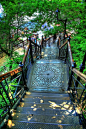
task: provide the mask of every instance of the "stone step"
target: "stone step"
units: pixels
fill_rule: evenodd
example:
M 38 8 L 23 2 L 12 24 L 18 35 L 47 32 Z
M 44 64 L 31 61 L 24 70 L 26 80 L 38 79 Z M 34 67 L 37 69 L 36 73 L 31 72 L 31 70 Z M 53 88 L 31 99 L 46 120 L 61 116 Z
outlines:
M 37 122 L 46 123 L 44 122 L 49 123 L 64 124 L 69 124 L 73 123 L 73 125 L 78 125 L 79 124 L 79 120 L 78 116 L 74 116 L 76 117 L 72 116 L 56 115 L 58 116 L 54 115 L 56 116 L 52 115 L 51 116 L 49 115 L 44 115 L 46 114 L 42 115 L 39 115 L 35 114 L 37 115 L 33 114 L 29 114 L 19 113 L 15 113 L 13 117 L 12 116 L 12 120 L 24 121 L 31 122 Z
M 7 125 L 10 125 L 2 129 L 10 129 L 8 128 L 15 129 L 82 129 L 84 128 L 80 125 L 76 125 L 64 124 L 56 124 L 52 123 L 54 124 L 50 123 L 45 123 L 35 122 L 31 122 L 27 121 L 29 122 L 25 121 L 20 121 L 12 120 L 12 123 Z
M 72 116 L 76 116 L 76 111 L 74 110 L 68 110 L 54 109 L 55 110 L 51 109 L 42 108 L 38 108 L 32 107 L 34 108 L 26 107 L 21 108 L 23 107 L 17 107 L 17 110 L 16 108 L 15 113 L 24 113 L 31 114 L 35 114 L 44 115 L 42 114 L 51 115 L 55 115 L 53 116 L 57 115 L 61 115 Z
M 65 105 L 61 104 L 58 104 L 50 102 L 50 104 L 46 103 L 48 104 L 42 103 L 38 103 L 34 104 L 36 103 L 31 104 L 33 103 L 20 102 L 19 106 L 17 107 L 25 107 L 38 108 L 42 108 L 55 109 L 60 109 L 69 110 L 73 110 L 73 105 L 69 104 L 63 104 Z

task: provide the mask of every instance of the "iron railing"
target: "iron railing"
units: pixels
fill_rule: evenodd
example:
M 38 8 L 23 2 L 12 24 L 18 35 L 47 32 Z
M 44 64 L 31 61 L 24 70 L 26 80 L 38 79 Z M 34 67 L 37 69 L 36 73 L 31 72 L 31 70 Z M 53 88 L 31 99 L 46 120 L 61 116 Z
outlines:
M 19 67 L 18 68 L 1 75 L 0 76 L 0 128 L 3 127 L 3 126 L 10 116 L 11 119 L 11 115 L 13 111 L 17 106 L 19 103 L 21 99 L 24 95 L 27 89 L 28 90 L 29 90 L 27 86 L 28 80 L 31 70 L 31 68 L 36 59 L 42 58 L 41 57 L 41 52 L 43 47 L 47 44 L 49 45 L 49 43 L 50 37 L 46 39 L 42 38 L 44 37 L 42 36 L 41 44 L 39 45 L 37 44 L 37 40 L 35 44 L 31 39 L 31 37 L 29 37 L 29 43 L 24 57 L 22 62 L 19 63 Z M 51 39 L 53 37 L 52 35 Z
M 85 67 L 86 55 L 86 51 L 85 53 L 83 61 L 80 66 L 80 71 L 75 68 L 76 66 L 76 64 L 73 59 L 71 49 L 70 40 L 70 36 L 69 36 L 67 41 L 61 46 L 60 43 L 60 39 L 61 41 L 60 36 L 58 41 L 59 51 L 59 58 L 64 60 L 64 63 L 66 63 L 68 67 L 67 66 L 68 70 L 69 79 L 68 82 L 68 92 L 70 96 L 76 110 L 79 115 L 80 113 L 81 120 L 83 117 L 83 121 L 84 121 L 85 118 L 86 120 L 86 75 L 82 73 Z M 86 122 L 83 122 L 82 122 L 85 127 L 84 123 Z M 84 114 L 84 118 L 83 116 Z

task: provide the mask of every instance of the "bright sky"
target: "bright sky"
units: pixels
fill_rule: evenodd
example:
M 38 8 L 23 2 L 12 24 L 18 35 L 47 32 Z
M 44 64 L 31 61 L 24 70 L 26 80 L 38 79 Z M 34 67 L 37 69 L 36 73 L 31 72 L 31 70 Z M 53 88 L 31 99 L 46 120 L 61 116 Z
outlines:
M 0 13 L 4 12 L 3 11 L 2 5 L 0 3 Z

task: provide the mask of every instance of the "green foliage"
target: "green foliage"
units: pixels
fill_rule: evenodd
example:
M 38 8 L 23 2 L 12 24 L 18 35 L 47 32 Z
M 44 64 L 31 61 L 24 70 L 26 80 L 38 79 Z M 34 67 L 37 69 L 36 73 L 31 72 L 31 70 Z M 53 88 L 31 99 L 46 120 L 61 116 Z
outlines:
M 85 9 L 86 4 L 85 4 L 86 2 L 81 3 L 81 0 L 80 1 L 80 2 L 73 0 L 41 0 L 43 1 L 37 0 L 3 0 L 5 1 L 1 1 L 1 3 L 3 7 L 6 14 L 5 18 L 2 19 L 6 22 L 5 23 L 1 22 L 0 23 L 0 43 L 2 46 L 2 47 L 6 48 L 6 42 L 8 47 L 9 45 L 10 47 L 11 41 L 9 38 L 11 35 L 11 30 L 16 31 L 19 27 L 19 26 L 17 27 L 13 25 L 13 21 L 17 20 L 17 21 L 20 26 L 20 18 L 25 15 L 32 16 L 32 14 L 38 10 L 38 11 L 40 14 L 40 15 L 36 17 L 35 21 L 37 21 L 40 26 L 36 26 L 35 31 L 40 28 L 42 24 L 44 24 L 47 20 L 48 24 L 53 23 L 59 24 L 59 20 L 57 23 L 56 13 L 55 12 L 58 6 L 60 11 L 60 12 L 58 15 L 59 19 L 63 19 L 64 20 L 67 16 L 67 29 L 72 30 L 76 30 L 74 31 L 78 34 L 72 34 L 74 35 L 70 42 L 73 56 L 73 58 L 77 65 L 78 70 L 79 68 L 79 67 L 83 60 L 84 55 L 86 51 L 86 12 L 86 7 Z M 13 53 L 13 57 L 11 60 L 9 59 L 6 61 L 5 66 L 8 67 L 8 72 L 11 65 L 12 65 L 12 69 L 13 69 L 17 68 L 20 61 L 22 61 L 24 55 L 19 56 L 19 54 L 17 53 Z M 51 29 L 47 31 L 43 31 L 46 36 L 52 35 L 56 33 L 61 32 L 64 30 L 64 24 L 61 22 L 60 21 L 61 26 L 59 27 L 54 26 L 54 29 Z M 0 67 L 0 71 L 2 71 L 5 69 L 2 67 Z M 83 72 L 84 73 L 86 73 L 86 67 Z M 9 48 L 9 52 L 11 53 L 11 48 Z M 85 114 L 83 112 L 84 117 L 86 118 Z M 14 38 L 17 39 L 18 35 Z M 32 35 L 26 35 L 27 37 Z M 7 42 L 8 40 L 8 44 Z M 6 99 L 6 96 L 5 97 Z
M 83 111 L 83 115 L 86 120 L 86 113 L 84 112 Z M 86 112 L 86 107 L 85 110 Z
M 18 52 L 14 52 L 13 55 L 12 59 L 10 61 L 10 58 L 6 58 L 6 62 L 4 62 L 4 64 L 6 67 L 6 69 L 7 71 L 12 70 L 18 68 L 19 64 L 19 62 L 23 60 L 24 54 L 23 55 L 19 55 Z M 4 72 L 5 70 L 4 71 L 4 66 L 1 66 L 0 68 L 0 72 Z M 10 70 L 11 65 L 12 67 Z

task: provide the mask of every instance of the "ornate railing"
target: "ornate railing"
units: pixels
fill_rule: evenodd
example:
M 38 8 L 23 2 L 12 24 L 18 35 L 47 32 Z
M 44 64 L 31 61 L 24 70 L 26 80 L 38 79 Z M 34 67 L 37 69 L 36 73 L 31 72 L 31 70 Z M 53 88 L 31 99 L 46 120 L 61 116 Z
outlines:
M 31 68 L 36 59 L 40 59 L 41 58 L 41 54 L 42 48 L 46 46 L 47 44 L 49 45 L 51 44 L 49 44 L 50 40 L 53 36 L 50 37 L 46 39 L 43 38 L 43 35 L 42 38 L 40 45 L 37 44 L 37 39 L 35 44 L 31 39 L 31 37 L 29 37 L 28 46 L 24 57 L 22 62 L 19 63 L 19 67 L 18 68 L 1 75 L 0 76 L 0 128 L 4 125 L 5 121 L 6 123 L 9 117 L 11 118 L 11 115 L 13 111 L 17 106 L 19 103 L 21 99 L 24 95 L 27 89 L 28 90 L 30 89 L 27 86 L 28 80 L 31 70 Z M 53 40 L 54 42 L 54 37 Z
M 76 64 L 73 59 L 72 54 L 70 42 L 70 36 L 69 36 L 67 41 L 65 41 L 65 42 L 61 47 L 60 42 L 60 36 L 58 40 L 59 52 L 59 58 L 64 60 L 64 63 L 67 63 L 68 69 L 67 68 L 68 72 L 69 79 L 68 82 L 68 92 L 70 95 L 72 102 L 73 100 L 74 107 L 75 107 L 78 114 L 81 114 L 78 116 L 80 116 L 82 120 L 83 117 L 83 121 L 84 121 L 85 118 L 86 120 L 86 75 L 82 73 L 85 67 L 86 55 L 86 53 L 85 53 L 83 61 L 80 66 L 80 71 L 75 68 L 76 66 Z M 84 122 L 82 122 L 85 127 L 84 123 L 86 122 Z

